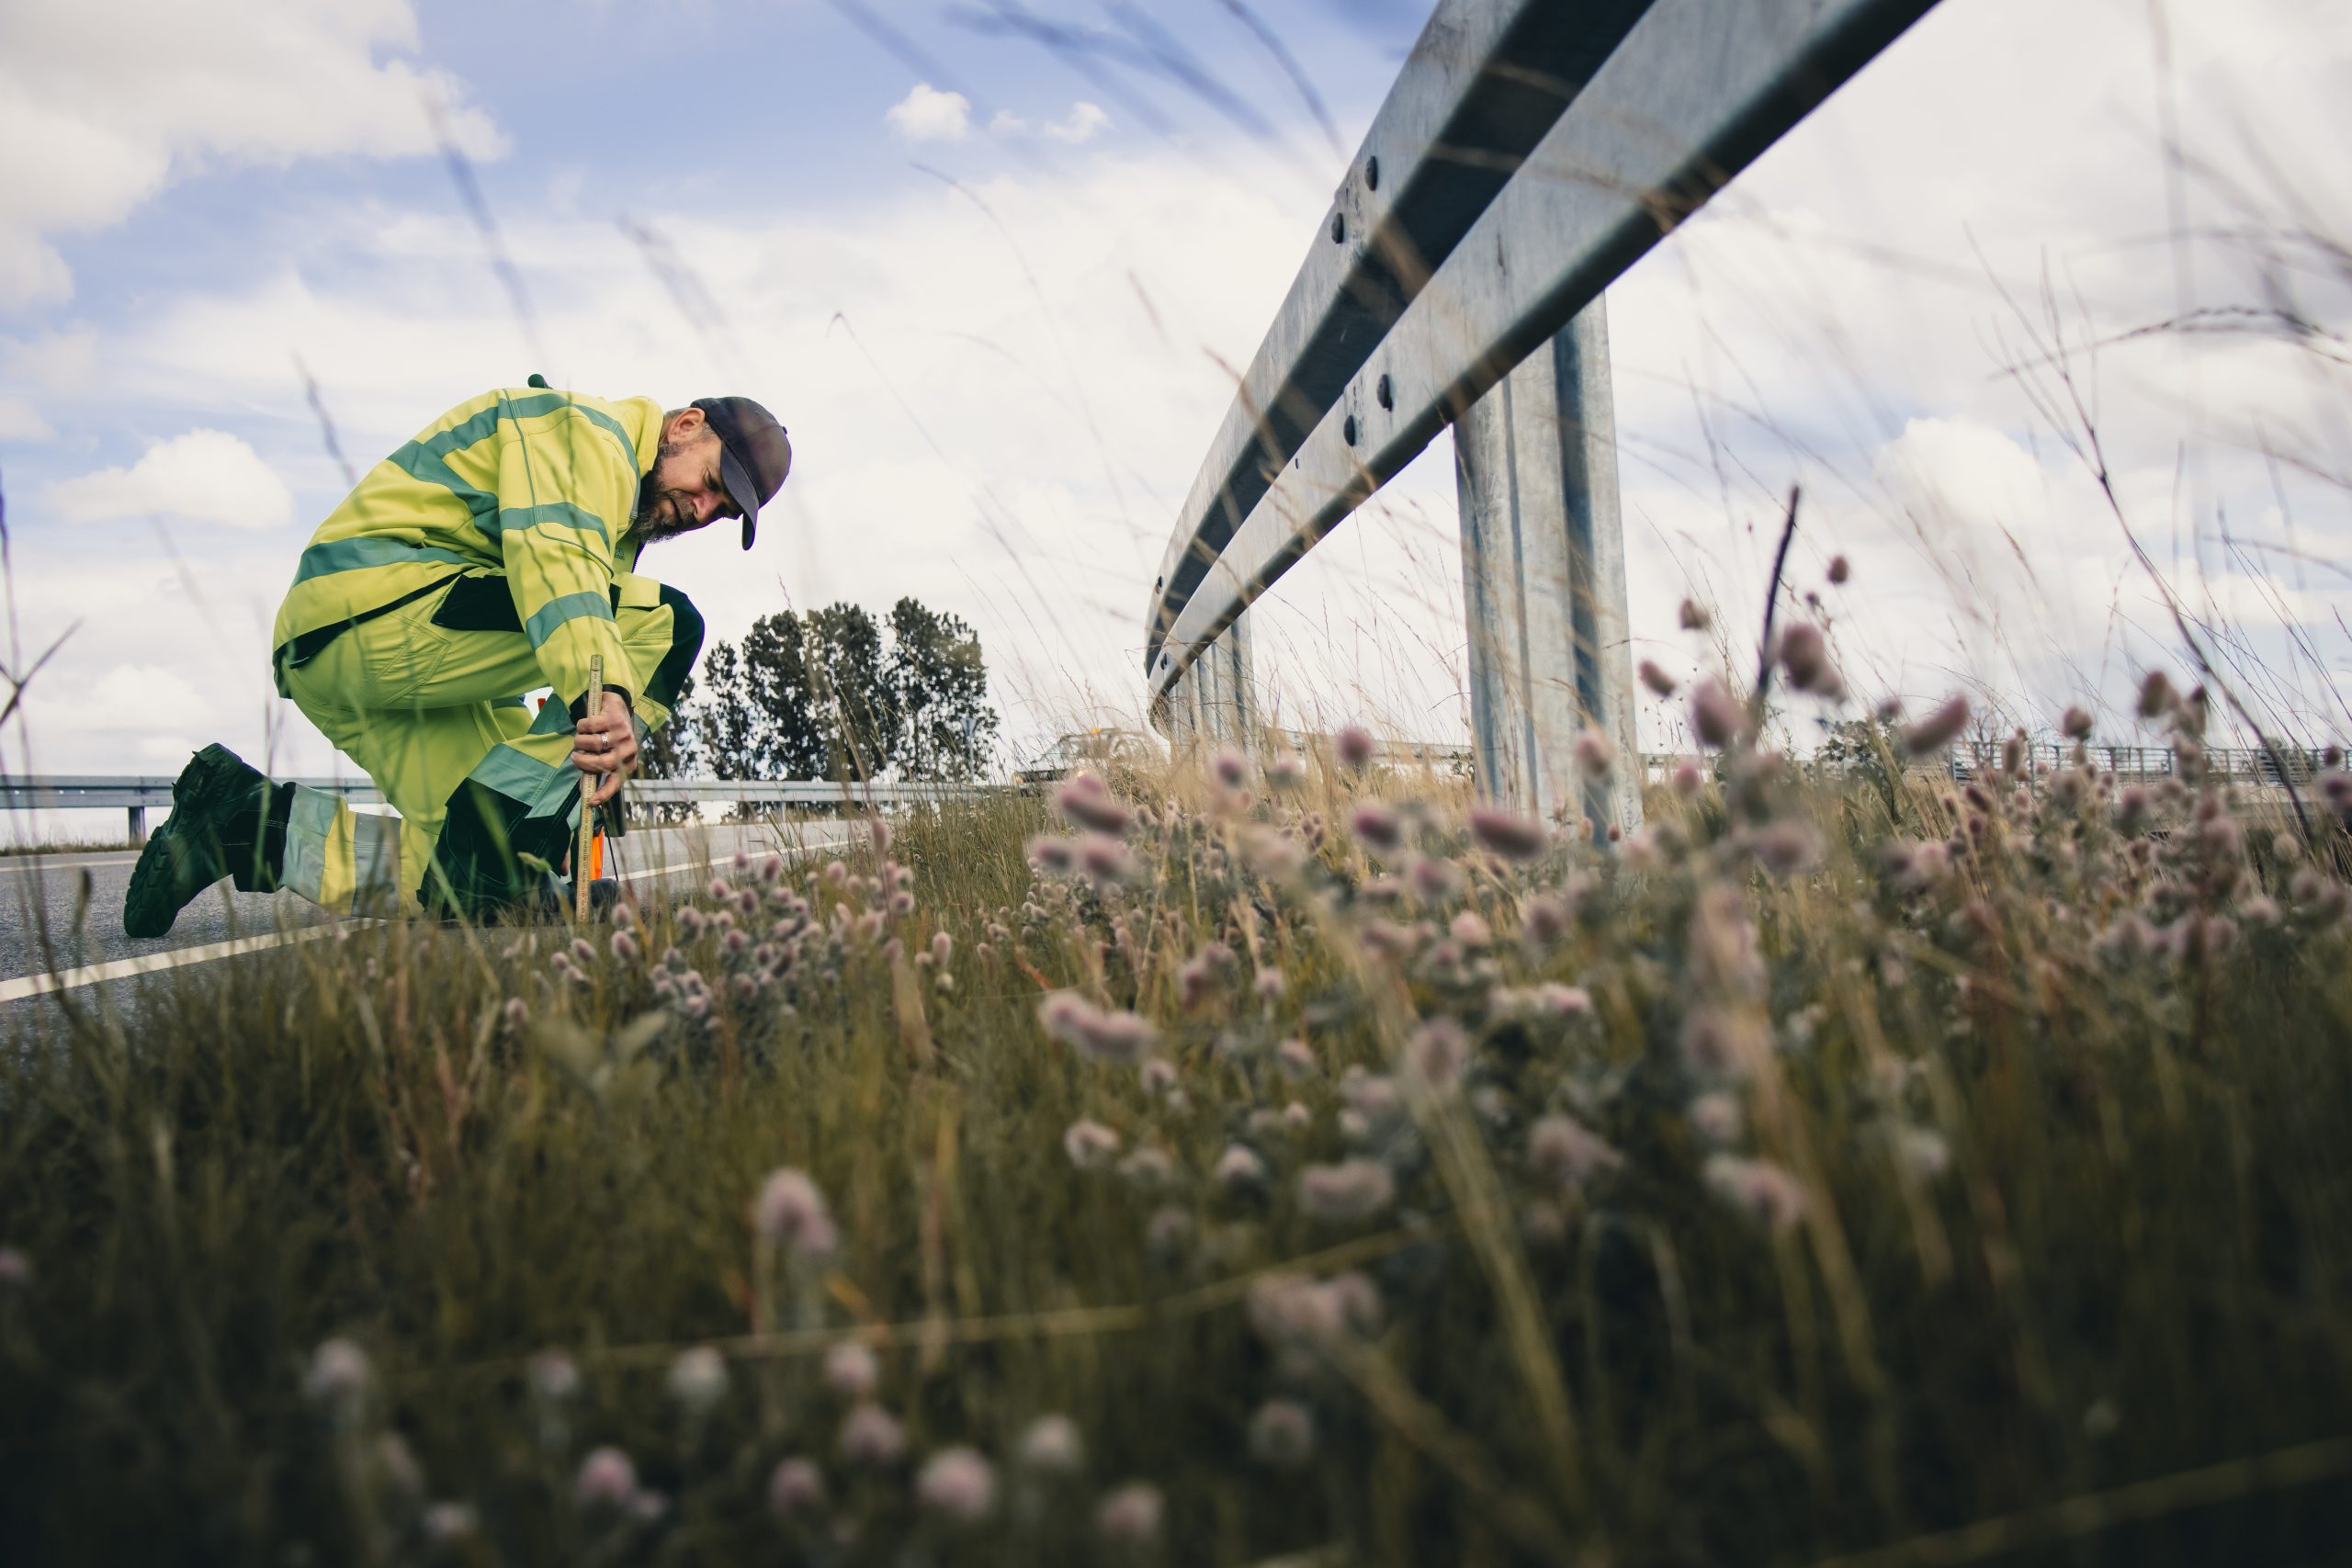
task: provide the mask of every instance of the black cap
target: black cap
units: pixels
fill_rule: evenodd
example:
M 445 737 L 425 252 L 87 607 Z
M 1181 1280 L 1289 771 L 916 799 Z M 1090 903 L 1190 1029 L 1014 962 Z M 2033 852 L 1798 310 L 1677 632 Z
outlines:
M 776 495 L 789 471 L 793 456 L 786 431 L 763 406 L 745 397 L 721 397 L 696 400 L 689 406 L 703 411 L 712 431 L 723 446 L 719 472 L 728 493 L 742 518 L 742 547 L 749 551 L 753 542 L 759 507 Z

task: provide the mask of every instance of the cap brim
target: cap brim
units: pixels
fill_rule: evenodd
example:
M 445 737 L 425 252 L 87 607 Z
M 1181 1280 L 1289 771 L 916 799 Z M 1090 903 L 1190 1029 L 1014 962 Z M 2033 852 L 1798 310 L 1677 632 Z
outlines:
M 744 465 L 738 460 L 732 452 L 722 446 L 720 463 L 720 477 L 730 500 L 741 514 L 742 527 L 741 547 L 746 551 L 752 547 L 760 502 L 760 494 L 752 477 Z

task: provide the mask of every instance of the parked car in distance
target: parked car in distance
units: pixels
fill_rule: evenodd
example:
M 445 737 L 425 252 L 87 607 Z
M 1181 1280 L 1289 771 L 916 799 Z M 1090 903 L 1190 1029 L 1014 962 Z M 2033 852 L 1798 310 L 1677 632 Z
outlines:
M 1059 781 L 1080 770 L 1091 771 L 1108 779 L 1115 773 L 1156 769 L 1165 761 L 1165 754 L 1156 739 L 1133 730 L 1104 727 L 1061 735 L 1032 762 L 1015 771 L 1019 783 L 1034 784 Z

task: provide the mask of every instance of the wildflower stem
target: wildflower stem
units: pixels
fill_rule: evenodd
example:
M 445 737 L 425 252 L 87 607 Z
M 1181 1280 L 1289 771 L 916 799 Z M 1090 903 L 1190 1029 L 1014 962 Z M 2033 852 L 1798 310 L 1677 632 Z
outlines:
M 1774 657 L 1773 636 L 1779 592 L 1797 521 L 1800 490 L 1793 484 L 1789 493 L 1784 519 L 1768 586 L 1757 676 L 1752 698 L 1756 727 L 1760 729 L 1765 710 Z

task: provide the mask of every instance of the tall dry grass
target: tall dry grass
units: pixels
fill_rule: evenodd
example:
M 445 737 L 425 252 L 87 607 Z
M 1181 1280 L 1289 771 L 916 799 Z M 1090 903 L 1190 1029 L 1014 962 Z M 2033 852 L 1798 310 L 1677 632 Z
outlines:
M 2195 779 L 2128 802 L 2087 773 L 1840 786 L 1740 745 L 1651 794 L 1651 827 L 1607 850 L 1464 807 L 1456 786 L 1328 760 L 1022 795 L 912 817 L 840 863 L 752 863 L 596 931 L 390 926 L 153 981 L 144 1024 L 62 1009 L 10 1043 L 0 1075 L 0 1548 L 12 1562 L 2302 1562 L 2339 1550 L 2352 1456 L 2352 1162 L 2344 1157 L 2352 991 L 2341 829 L 2285 835 Z

